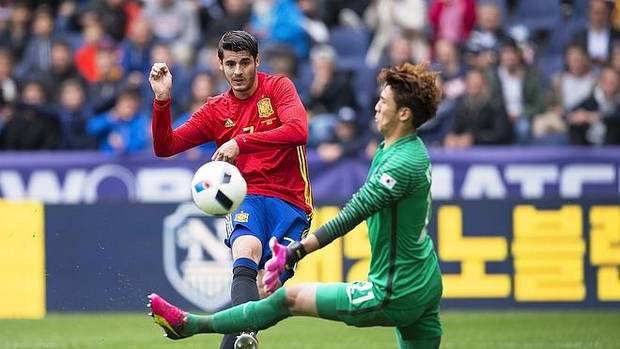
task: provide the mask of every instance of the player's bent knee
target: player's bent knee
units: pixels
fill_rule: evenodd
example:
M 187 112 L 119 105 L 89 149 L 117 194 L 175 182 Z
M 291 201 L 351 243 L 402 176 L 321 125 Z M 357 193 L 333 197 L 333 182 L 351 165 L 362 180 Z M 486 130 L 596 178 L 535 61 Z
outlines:
M 234 259 L 243 258 L 248 258 L 253 260 L 258 263 L 260 260 L 262 253 L 262 245 L 260 241 L 256 237 L 248 235 L 244 235 L 237 238 L 235 240 L 232 247 L 233 257 Z

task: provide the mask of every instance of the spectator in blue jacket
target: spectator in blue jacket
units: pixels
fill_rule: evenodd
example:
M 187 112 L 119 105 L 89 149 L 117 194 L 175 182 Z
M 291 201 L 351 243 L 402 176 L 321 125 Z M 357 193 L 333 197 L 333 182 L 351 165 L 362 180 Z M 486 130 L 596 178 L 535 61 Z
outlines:
M 140 100 L 139 94 L 133 90 L 128 90 L 123 92 L 119 95 L 113 108 L 112 109 L 97 116 L 90 120 L 87 125 L 87 132 L 92 135 L 97 136 L 99 140 L 100 150 L 107 153 L 122 154 L 127 154 L 136 153 L 144 150 L 149 142 L 149 120 L 146 115 L 139 112 Z

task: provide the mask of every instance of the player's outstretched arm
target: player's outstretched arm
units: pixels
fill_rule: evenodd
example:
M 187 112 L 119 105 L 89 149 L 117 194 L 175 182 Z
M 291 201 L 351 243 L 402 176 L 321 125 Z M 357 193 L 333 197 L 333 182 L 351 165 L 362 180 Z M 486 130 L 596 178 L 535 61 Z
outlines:
M 171 112 L 171 101 L 172 75 L 166 63 L 154 63 L 149 74 L 149 81 L 155 97 L 152 113 L 152 124 L 153 146 L 155 155 L 162 157 L 166 157 L 174 155 L 198 145 L 207 142 L 213 138 L 205 137 L 209 130 L 200 127 L 199 123 L 195 122 L 187 122 L 174 130 L 172 129 Z M 204 113 L 202 108 L 197 111 L 193 114 L 200 114 Z
M 389 206 L 404 195 L 410 186 L 409 169 L 403 170 L 398 170 L 401 164 L 397 162 L 393 162 L 378 169 L 334 218 L 319 228 L 315 232 L 298 243 L 293 243 L 288 246 L 281 245 L 274 239 L 269 243 L 272 250 L 272 257 L 265 265 L 266 272 L 263 277 L 264 288 L 267 293 L 273 292 L 279 285 L 279 277 L 284 270 L 292 268 L 305 255 L 323 247 L 352 230 L 364 220 L 380 210 Z

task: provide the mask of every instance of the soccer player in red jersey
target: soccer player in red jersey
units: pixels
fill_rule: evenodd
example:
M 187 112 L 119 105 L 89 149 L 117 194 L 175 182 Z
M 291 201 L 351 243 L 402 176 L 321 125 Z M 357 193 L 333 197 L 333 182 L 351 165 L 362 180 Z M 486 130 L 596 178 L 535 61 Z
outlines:
M 165 63 L 155 63 L 150 72 L 149 79 L 154 95 L 152 127 L 155 154 L 164 158 L 210 141 L 215 141 L 218 147 L 211 159 L 232 162 L 238 167 L 248 184 L 248 194 L 241 206 L 228 217 L 227 245 L 231 247 L 234 261 L 231 294 L 232 304 L 236 305 L 261 298 L 263 265 L 272 256 L 268 244 L 272 236 L 285 245 L 298 241 L 306 235 L 310 225 L 312 210 L 312 198 L 306 161 L 307 117 L 305 109 L 292 82 L 286 77 L 258 72 L 259 60 L 257 40 L 249 33 L 242 31 L 230 31 L 221 37 L 218 47 L 220 68 L 230 86 L 230 90 L 210 99 L 184 124 L 173 130 L 170 116 L 172 76 Z M 257 347 L 253 334 L 225 335 L 221 345 L 221 349 L 232 349 L 235 341 Z M 282 283 L 291 276 L 291 272 L 280 277 Z

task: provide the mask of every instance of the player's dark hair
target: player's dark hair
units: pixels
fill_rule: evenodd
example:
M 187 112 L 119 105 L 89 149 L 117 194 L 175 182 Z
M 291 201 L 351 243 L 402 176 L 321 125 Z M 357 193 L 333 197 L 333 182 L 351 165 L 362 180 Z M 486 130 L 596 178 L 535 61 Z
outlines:
M 405 107 L 411 110 L 413 117 L 413 124 L 416 129 L 433 117 L 436 113 L 438 104 L 441 100 L 442 93 L 437 81 L 438 72 L 428 70 L 426 64 L 417 64 L 405 63 L 397 66 L 382 69 L 378 77 L 378 81 L 381 86 L 390 86 L 393 92 L 397 109 Z
M 238 52 L 245 51 L 249 53 L 255 60 L 258 54 L 258 43 L 255 37 L 249 33 L 244 31 L 237 30 L 235 31 L 229 31 L 223 34 L 218 44 L 218 57 L 222 62 L 224 55 L 224 51 L 229 51 Z

